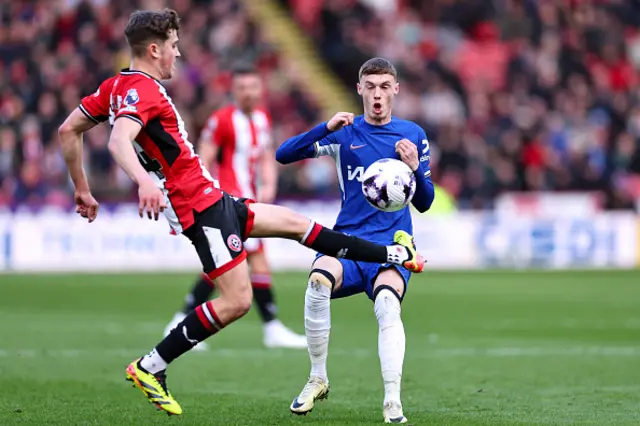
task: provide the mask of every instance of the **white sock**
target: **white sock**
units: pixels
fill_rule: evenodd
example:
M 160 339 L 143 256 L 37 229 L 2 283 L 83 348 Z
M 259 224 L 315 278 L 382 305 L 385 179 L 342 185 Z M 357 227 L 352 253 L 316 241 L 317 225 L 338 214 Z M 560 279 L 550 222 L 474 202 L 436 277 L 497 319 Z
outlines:
M 150 353 L 144 356 L 140 362 L 140 366 L 145 370 L 152 374 L 155 374 L 161 371 L 166 369 L 168 364 L 162 358 L 154 348 Z
M 379 326 L 379 337 L 378 342 L 382 376 L 384 384 L 384 403 L 391 401 L 400 402 L 400 397 L 402 370 L 405 351 L 405 336 L 403 324 L 401 318 L 401 307 L 400 302 L 396 296 L 388 289 L 382 289 L 377 295 L 374 304 L 374 310 Z
M 407 248 L 403 246 L 399 245 L 392 245 L 387 247 L 387 262 L 395 264 L 402 265 L 405 261 L 409 259 L 409 254 Z
M 326 277 L 318 274 L 312 274 L 305 295 L 305 328 L 311 364 L 311 376 L 317 376 L 327 380 L 327 370 L 326 365 L 327 361 L 329 337 L 331 325 L 330 308 L 330 299 L 331 289 L 319 281 L 326 280 Z

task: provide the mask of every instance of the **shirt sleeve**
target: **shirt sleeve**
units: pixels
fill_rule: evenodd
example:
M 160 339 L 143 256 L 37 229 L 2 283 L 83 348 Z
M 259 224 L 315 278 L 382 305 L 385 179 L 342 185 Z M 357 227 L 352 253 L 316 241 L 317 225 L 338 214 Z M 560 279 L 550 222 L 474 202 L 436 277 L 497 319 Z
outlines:
M 326 128 L 326 121 L 318 125 L 307 132 L 293 137 L 285 141 L 276 151 L 276 160 L 282 164 L 286 164 L 305 159 L 327 155 L 335 155 L 339 148 L 339 143 L 337 137 Z
M 158 108 L 163 102 L 160 92 L 157 87 L 153 87 L 156 83 L 149 80 L 142 80 L 133 82 L 119 90 L 116 106 L 115 119 L 122 117 L 126 117 L 139 123 L 141 127 L 145 127 L 149 121 L 157 115 Z
M 430 151 L 429 142 L 425 132 L 420 127 L 418 134 L 418 138 L 419 142 L 417 143 L 419 159 L 419 164 L 414 173 L 416 180 L 416 190 L 413 198 L 412 203 L 420 213 L 428 210 L 433 202 L 435 195 L 434 188 L 431 177 L 430 160 Z
M 220 118 L 217 113 L 210 116 L 201 132 L 199 140 L 203 143 L 211 143 L 218 147 L 222 146 L 222 139 L 220 136 L 221 133 Z
M 109 78 L 103 82 L 99 87 L 96 92 L 83 98 L 80 103 L 79 108 L 89 119 L 98 124 L 106 121 L 109 117 L 109 98 L 111 89 L 111 82 Z
M 331 156 L 335 158 L 340 148 L 340 142 L 336 136 L 336 133 L 331 133 L 319 140 L 314 143 L 314 157 Z

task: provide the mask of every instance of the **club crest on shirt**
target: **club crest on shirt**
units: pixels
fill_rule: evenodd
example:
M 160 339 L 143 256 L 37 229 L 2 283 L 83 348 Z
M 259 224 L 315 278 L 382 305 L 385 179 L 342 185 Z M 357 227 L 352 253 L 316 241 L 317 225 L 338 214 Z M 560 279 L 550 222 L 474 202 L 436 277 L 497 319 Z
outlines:
M 127 106 L 134 105 L 140 100 L 137 90 L 134 88 L 128 90 L 124 100 L 124 104 Z

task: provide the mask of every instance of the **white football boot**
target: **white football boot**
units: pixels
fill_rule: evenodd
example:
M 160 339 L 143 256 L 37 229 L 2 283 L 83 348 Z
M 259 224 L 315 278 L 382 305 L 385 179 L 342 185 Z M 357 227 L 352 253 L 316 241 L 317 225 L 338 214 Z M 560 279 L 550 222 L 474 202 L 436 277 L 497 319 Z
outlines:
M 307 349 L 307 343 L 306 336 L 297 334 L 283 325 L 280 321 L 276 319 L 269 322 L 264 325 L 264 345 L 268 348 L 280 348 L 303 349 Z
M 291 412 L 297 415 L 305 415 L 313 410 L 316 400 L 323 400 L 327 398 L 330 390 L 329 382 L 325 379 L 317 376 L 311 376 L 299 396 L 295 398 L 290 406 Z
M 170 322 L 166 327 L 164 331 L 165 338 L 187 315 L 181 312 L 177 312 L 173 318 Z M 195 345 L 192 350 L 199 351 L 206 351 L 208 348 L 208 344 L 203 341 Z
M 384 422 L 387 423 L 397 424 L 402 423 L 407 423 L 407 418 L 403 414 L 402 406 L 400 402 L 393 401 L 389 401 L 384 404 L 383 409 Z

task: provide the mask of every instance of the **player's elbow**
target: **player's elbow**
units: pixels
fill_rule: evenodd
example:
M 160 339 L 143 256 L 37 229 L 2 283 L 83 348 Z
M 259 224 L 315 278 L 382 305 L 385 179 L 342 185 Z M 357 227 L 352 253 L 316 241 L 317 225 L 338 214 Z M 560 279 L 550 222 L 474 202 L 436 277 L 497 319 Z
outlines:
M 433 203 L 435 197 L 435 193 L 432 184 L 427 189 L 426 193 L 420 195 L 423 195 L 419 197 L 414 197 L 413 204 L 416 209 L 420 213 L 424 213 L 430 209 Z
M 284 143 L 283 146 L 282 146 L 276 150 L 275 154 L 275 158 L 278 163 L 283 164 L 288 164 L 292 162 L 286 150 L 287 149 L 283 149 Z
M 414 206 L 419 213 L 424 213 L 429 210 L 433 202 L 433 198 L 422 203 L 415 203 Z

